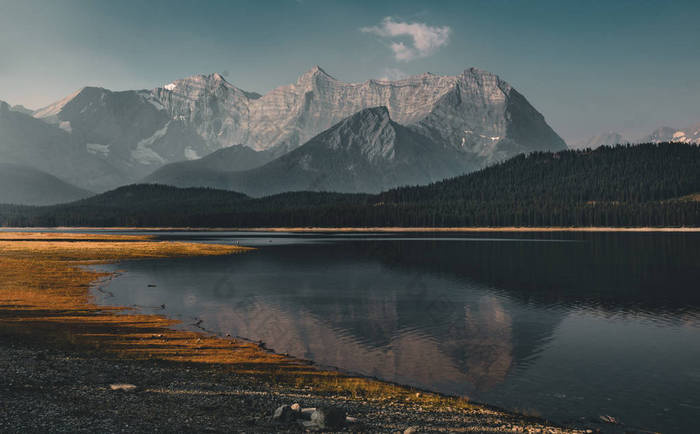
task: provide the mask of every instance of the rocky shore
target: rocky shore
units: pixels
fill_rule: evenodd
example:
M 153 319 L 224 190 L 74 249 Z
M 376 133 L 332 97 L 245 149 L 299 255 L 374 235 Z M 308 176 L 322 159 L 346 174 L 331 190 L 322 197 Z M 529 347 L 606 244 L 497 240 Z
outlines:
M 390 397 L 366 399 L 357 398 L 343 392 L 329 393 L 306 387 L 298 388 L 272 384 L 254 375 L 236 374 L 222 366 L 154 360 L 132 360 L 110 357 L 104 354 L 79 352 L 50 348 L 38 342 L 5 335 L 0 337 L 0 371 L 4 374 L 0 383 L 0 432 L 11 433 L 42 432 L 293 432 L 328 430 L 290 420 L 276 421 L 272 416 L 277 407 L 296 402 L 302 407 L 334 407 L 343 409 L 351 420 L 331 431 L 356 432 L 475 432 L 581 433 L 587 431 L 560 428 L 537 419 L 476 406 L 469 409 L 429 406 L 395 400 Z

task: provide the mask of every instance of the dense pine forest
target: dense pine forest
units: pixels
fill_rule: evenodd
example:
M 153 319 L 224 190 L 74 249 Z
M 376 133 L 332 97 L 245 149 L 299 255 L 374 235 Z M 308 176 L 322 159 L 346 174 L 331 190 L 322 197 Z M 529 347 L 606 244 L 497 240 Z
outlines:
M 589 150 L 532 153 L 518 156 L 480 171 L 425 186 L 403 187 L 376 195 L 317 192 L 293 192 L 262 198 L 252 198 L 238 193 L 220 190 L 191 188 L 183 189 L 158 185 L 132 185 L 74 203 L 48 207 L 0 205 L 0 226 L 154 226 L 189 227 L 358 226 L 432 226 L 436 227 L 501 226 L 700 226 L 700 147 L 681 143 L 662 143 L 606 147 Z

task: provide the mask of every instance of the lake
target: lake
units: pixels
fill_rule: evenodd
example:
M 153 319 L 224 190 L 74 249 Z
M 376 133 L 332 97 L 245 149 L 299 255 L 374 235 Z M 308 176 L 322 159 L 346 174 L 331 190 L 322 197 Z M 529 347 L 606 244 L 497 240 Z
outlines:
M 156 232 L 158 238 L 258 246 L 258 250 L 230 256 L 127 261 L 99 268 L 125 273 L 93 290 L 100 303 L 131 306 L 181 319 L 186 327 L 263 341 L 268 348 L 348 371 L 444 393 L 467 396 L 476 401 L 544 417 L 563 423 L 597 421 L 609 414 L 629 427 L 681 433 L 695 431 L 700 417 L 700 233 L 528 233 L 360 234 L 233 232 Z

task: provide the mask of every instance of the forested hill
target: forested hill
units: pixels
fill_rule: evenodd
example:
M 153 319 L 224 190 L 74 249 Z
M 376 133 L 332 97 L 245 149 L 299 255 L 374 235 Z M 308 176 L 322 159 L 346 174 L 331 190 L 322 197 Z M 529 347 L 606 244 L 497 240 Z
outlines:
M 554 153 L 538 152 L 519 156 L 477 172 L 421 187 L 403 187 L 375 195 L 295 192 L 255 199 L 233 192 L 208 189 L 180 189 L 172 187 L 148 185 L 129 186 L 74 203 L 48 207 L 0 206 L 0 224 L 6 226 L 179 226 L 206 227 L 301 226 L 676 226 L 700 226 L 700 150 L 699 146 L 677 143 L 664 143 L 629 146 L 602 147 L 595 150 L 565 151 Z
M 406 187 L 391 190 L 380 195 L 380 200 L 387 202 L 437 202 L 458 200 L 511 202 L 536 201 L 556 202 L 561 204 L 591 201 L 645 202 L 675 198 L 692 193 L 700 193 L 700 147 L 678 143 L 657 144 L 625 145 L 612 147 L 603 146 L 593 150 L 568 150 L 555 153 L 547 152 L 537 152 L 519 155 L 504 162 L 467 175 L 446 180 L 423 187 Z

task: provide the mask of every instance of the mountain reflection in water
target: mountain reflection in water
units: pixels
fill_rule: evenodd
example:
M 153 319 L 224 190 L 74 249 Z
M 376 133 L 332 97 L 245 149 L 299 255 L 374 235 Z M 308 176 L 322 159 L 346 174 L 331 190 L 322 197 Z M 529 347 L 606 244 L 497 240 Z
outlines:
M 128 271 L 108 285 L 113 297 L 100 300 L 114 305 L 166 306 L 166 313 L 189 324 L 199 320 L 206 330 L 264 341 L 269 348 L 350 371 L 519 409 L 527 408 L 562 421 L 580 416 L 595 418 L 602 411 L 652 429 L 655 422 L 667 432 L 670 422 L 682 425 L 700 403 L 700 375 L 692 360 L 700 354 L 690 343 L 700 336 L 700 294 L 694 289 L 700 278 L 700 238 L 695 234 L 522 234 L 513 239 L 443 237 L 406 240 L 399 236 L 363 237 L 334 236 L 298 237 L 299 245 L 294 243 L 295 236 L 260 234 L 248 242 L 263 245 L 262 249 L 231 257 L 187 258 L 125 262 L 108 268 Z M 218 236 L 214 233 L 193 236 L 216 242 L 246 241 L 246 235 Z M 683 388 L 682 396 L 665 395 L 664 389 Z M 648 390 L 639 392 L 640 379 L 647 383 Z

